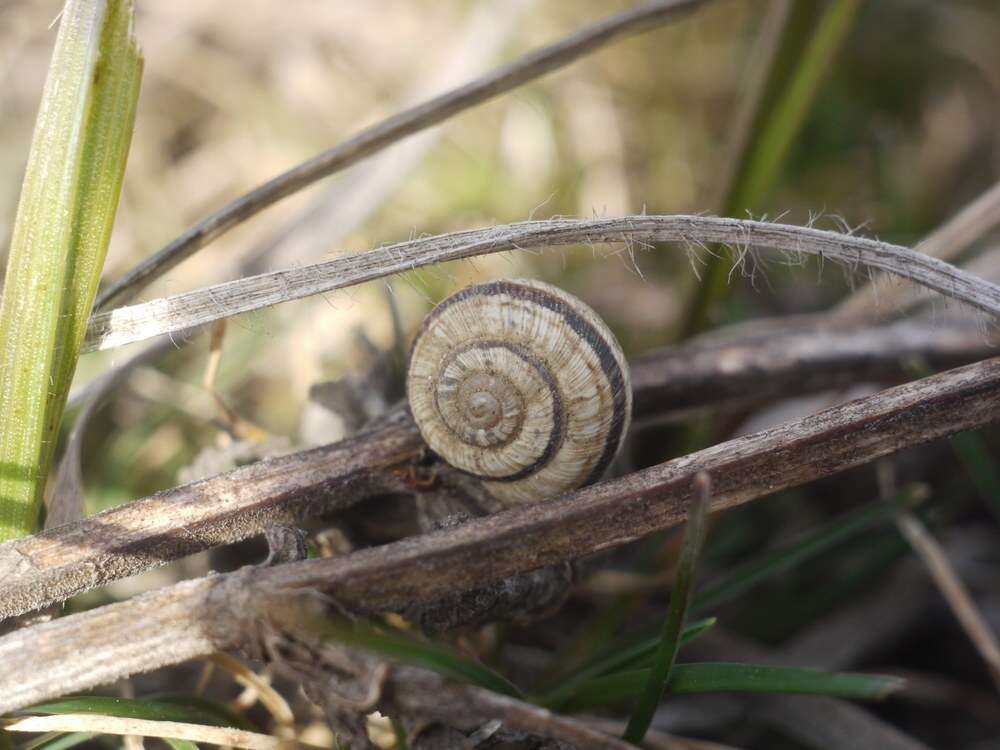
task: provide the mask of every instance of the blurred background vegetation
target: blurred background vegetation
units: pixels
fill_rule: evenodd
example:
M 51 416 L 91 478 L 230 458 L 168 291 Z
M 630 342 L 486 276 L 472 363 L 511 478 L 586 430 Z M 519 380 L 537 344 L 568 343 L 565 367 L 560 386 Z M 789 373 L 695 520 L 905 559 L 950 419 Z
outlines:
M 719 180 L 724 178 L 733 125 L 767 2 L 720 0 L 677 23 L 614 45 L 564 70 L 449 121 L 407 168 L 386 181 L 375 204 L 302 228 L 302 216 L 351 197 L 353 171 L 292 197 L 218 240 L 144 293 L 148 297 L 173 293 L 247 273 L 303 263 L 408 237 L 540 217 L 719 211 Z M 433 81 L 460 81 L 628 3 L 475 2 L 280 3 L 246 0 L 237 12 L 224 0 L 140 3 L 137 28 L 147 62 L 133 146 L 105 277 L 114 278 L 204 215 L 289 166 L 435 90 Z M 989 0 L 946 3 L 897 0 L 863 3 L 774 186 L 733 216 L 764 216 L 834 228 L 838 220 L 890 241 L 910 244 L 994 182 L 1000 157 L 1000 10 Z M 392 329 L 380 282 L 237 320 L 230 328 L 221 382 L 236 409 L 277 434 L 293 434 L 310 384 L 342 373 L 350 365 L 355 325 L 381 346 L 390 345 Z M 475 279 L 526 274 L 556 282 L 586 299 L 609 321 L 630 355 L 674 341 L 697 281 L 684 252 L 666 248 L 595 262 L 589 249 L 490 257 L 415 274 L 391 283 L 408 331 L 436 298 Z M 199 418 L 177 411 L 174 394 L 152 409 L 161 392 L 151 380 L 143 397 L 121 398 L 108 416 L 107 444 L 93 443 L 92 483 L 101 505 L 168 485 L 204 439 Z M 0 239 L 9 238 L 23 167 L 60 4 L 57 0 L 5 0 L 0 6 L 0 166 L 11 178 L 0 182 Z M 772 268 L 754 286 L 736 279 L 712 323 L 786 312 L 825 309 L 843 294 L 848 282 L 841 272 Z M 119 352 L 82 358 L 78 379 L 84 381 L 126 355 Z M 461 58 L 473 34 L 486 34 L 497 53 L 479 61 Z M 201 340 L 177 358 L 201 356 Z
M 764 0 L 719 0 L 666 27 L 613 45 L 572 66 L 452 119 L 429 137 L 391 149 L 378 171 L 363 165 L 289 198 L 218 240 L 142 293 L 149 299 L 252 273 L 315 261 L 410 237 L 542 217 L 722 212 L 734 130 L 769 6 Z M 136 28 L 147 62 L 134 139 L 105 277 L 115 278 L 209 212 L 274 175 L 395 111 L 630 3 L 612 2 L 401 0 L 358 2 L 174 0 L 140 3 Z M 1000 167 L 1000 7 L 994 0 L 871 0 L 861 3 L 772 184 L 729 212 L 833 228 L 849 227 L 909 246 L 997 181 Z M 219 384 L 229 404 L 243 417 L 298 445 L 310 385 L 356 371 L 364 362 L 356 331 L 386 350 L 396 343 L 385 283 L 378 282 L 230 321 Z M 500 276 L 529 276 L 555 282 L 586 300 L 610 323 L 630 357 L 680 339 L 705 261 L 676 248 L 636 249 L 635 255 L 580 247 L 539 254 L 503 254 L 417 272 L 389 281 L 406 339 L 435 300 L 472 281 Z M 84 464 L 90 512 L 173 485 L 204 448 L 226 443 L 201 381 L 208 344 L 204 335 L 136 374 L 101 414 L 87 444 Z M 8 240 L 61 0 L 0 0 L 0 174 L 0 243 Z M 728 616 L 728 626 L 774 644 L 862 592 L 906 547 L 885 528 L 876 545 L 864 536 L 784 577 Z M 723 567 L 877 495 L 870 469 L 777 496 L 726 515 L 713 531 L 708 561 Z M 796 268 L 773 263 L 752 279 L 736 274 L 707 321 L 710 327 L 751 318 L 828 309 L 850 289 L 852 279 L 838 269 L 807 262 Z M 952 624 L 934 621 L 913 664 L 990 684 L 981 664 Z M 791 75 L 826 3 L 797 5 L 776 75 Z M 206 555 L 110 588 L 114 597 L 208 567 Z M 81 384 L 129 355 L 120 350 L 82 357 L 77 377 Z M 669 431 L 664 440 L 643 447 L 644 460 L 663 461 L 687 438 Z M 948 490 L 958 496 L 975 491 L 953 481 Z M 999 747 L 971 729 L 977 747 Z M 953 463 L 940 464 L 946 479 L 957 473 Z M 987 603 L 1000 611 L 1000 590 Z

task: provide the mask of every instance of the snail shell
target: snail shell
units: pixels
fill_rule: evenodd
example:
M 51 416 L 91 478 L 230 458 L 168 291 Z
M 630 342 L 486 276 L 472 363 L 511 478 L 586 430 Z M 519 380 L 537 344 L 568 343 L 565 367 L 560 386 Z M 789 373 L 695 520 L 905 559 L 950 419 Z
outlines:
M 426 318 L 413 344 L 406 391 L 417 426 L 430 448 L 451 465 L 480 479 L 488 493 L 506 505 L 537 501 L 600 479 L 618 452 L 631 416 L 631 391 L 626 361 L 615 337 L 595 312 L 580 300 L 548 284 L 530 280 L 503 280 L 467 287 L 441 302 Z

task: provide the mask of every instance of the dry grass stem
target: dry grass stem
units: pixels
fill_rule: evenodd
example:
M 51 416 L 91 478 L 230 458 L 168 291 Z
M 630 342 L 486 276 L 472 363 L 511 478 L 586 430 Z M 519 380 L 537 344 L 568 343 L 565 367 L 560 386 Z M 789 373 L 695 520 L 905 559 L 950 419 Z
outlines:
M 974 243 L 1000 224 L 1000 183 L 997 183 L 922 240 L 914 250 L 943 260 L 953 260 Z M 859 289 L 836 306 L 832 312 L 835 317 L 846 319 L 856 319 L 870 317 L 880 310 L 886 313 L 896 312 L 900 298 L 907 293 L 905 288 L 881 286 L 875 289 L 879 282 L 877 278 L 873 283 Z
M 955 570 L 942 547 L 916 515 L 904 509 L 898 509 L 895 516 L 897 528 L 923 562 L 934 582 L 972 643 L 986 664 L 997 688 L 1000 692 L 1000 645 L 986 620 L 980 612 L 968 590 Z
M 165 334 L 174 334 L 231 316 L 397 274 L 432 264 L 501 252 L 581 243 L 589 245 L 623 243 L 631 248 L 654 242 L 727 244 L 744 252 L 753 249 L 820 256 L 848 267 L 885 271 L 915 282 L 947 297 L 995 315 L 1000 315 L 1000 287 L 939 260 L 900 246 L 830 231 L 765 222 L 701 216 L 649 216 L 640 215 L 605 219 L 555 219 L 526 222 L 412 240 L 303 267 L 287 269 L 219 284 L 207 288 L 97 314 L 91 319 L 84 351 L 108 349 Z

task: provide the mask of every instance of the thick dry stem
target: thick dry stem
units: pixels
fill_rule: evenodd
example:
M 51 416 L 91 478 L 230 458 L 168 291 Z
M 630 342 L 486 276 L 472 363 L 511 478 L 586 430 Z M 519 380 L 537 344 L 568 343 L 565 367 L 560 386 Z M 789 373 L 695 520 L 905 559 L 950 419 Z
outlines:
M 178 487 L 101 513 L 94 517 L 0 546 L 0 619 L 34 609 L 183 556 L 262 533 L 266 527 L 347 508 L 383 486 L 386 469 L 414 461 L 423 445 L 406 414 L 350 441 L 266 461 L 202 481 Z M 778 319 L 755 334 L 725 341 L 719 332 L 701 341 L 641 357 L 631 365 L 637 420 L 678 419 L 695 410 L 740 407 L 780 394 L 798 394 L 841 385 L 859 377 L 904 379 L 901 359 L 918 354 L 940 365 L 966 362 L 996 351 L 973 322 L 905 323 L 870 328 L 834 330 L 803 320 L 793 327 Z
M 0 619 L 34 609 L 112 581 L 190 554 L 262 533 L 269 526 L 290 524 L 348 507 L 374 493 L 386 490 L 392 468 L 411 461 L 424 446 L 411 420 L 401 413 L 378 430 L 342 442 L 249 465 L 223 475 L 181 486 L 110 510 L 85 521 L 69 524 L 0 546 Z
M 907 361 L 918 356 L 941 368 L 961 364 L 975 358 L 984 358 L 997 351 L 997 336 L 987 337 L 977 322 L 969 319 L 940 320 L 933 323 L 912 320 L 883 325 L 833 327 L 825 316 L 816 318 L 775 319 L 737 326 L 730 336 L 725 328 L 694 340 L 678 348 L 654 351 L 631 362 L 635 421 L 640 422 L 662 419 L 677 420 L 706 409 L 718 411 L 748 407 L 775 398 L 802 395 L 870 380 L 894 382 L 910 379 L 906 369 Z
M 372 610 L 392 609 L 503 578 L 507 576 L 623 544 L 684 521 L 694 476 L 703 471 L 713 477 L 713 512 L 870 461 L 903 448 L 1000 419 L 1000 358 L 994 358 L 834 407 L 806 418 L 724 443 L 617 479 L 568 493 L 554 500 L 472 521 L 452 529 L 416 537 L 333 560 L 316 560 L 268 571 L 270 586 L 315 588 Z
M 434 599 L 557 562 L 571 560 L 683 522 L 695 474 L 704 471 L 714 478 L 713 510 L 723 509 L 856 466 L 900 449 L 995 421 L 1000 415 L 1000 357 L 884 391 L 769 430 L 741 438 L 614 480 L 573 492 L 547 502 L 503 512 L 452 528 L 335 558 L 313 560 L 267 568 L 246 568 L 234 573 L 179 584 L 123 602 L 16 631 L 0 639 L 0 713 L 75 690 L 82 690 L 133 674 L 240 644 L 253 637 L 254 613 L 296 590 L 322 591 L 344 605 L 360 610 L 383 611 Z

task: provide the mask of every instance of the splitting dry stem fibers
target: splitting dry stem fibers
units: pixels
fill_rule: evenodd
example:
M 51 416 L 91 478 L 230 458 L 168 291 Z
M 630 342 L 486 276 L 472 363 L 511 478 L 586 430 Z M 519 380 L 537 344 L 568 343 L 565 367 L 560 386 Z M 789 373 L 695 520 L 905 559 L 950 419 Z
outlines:
M 439 263 L 507 251 L 576 244 L 595 245 L 623 243 L 630 248 L 665 242 L 680 243 L 690 250 L 712 243 L 734 247 L 741 258 L 750 249 L 796 255 L 811 255 L 855 269 L 882 271 L 914 282 L 964 304 L 996 316 L 1000 314 L 1000 287 L 950 264 L 899 245 L 826 230 L 758 221 L 690 215 L 662 216 L 633 216 L 601 219 L 549 219 L 458 232 L 407 241 L 298 268 L 291 268 L 236 280 L 94 315 L 89 326 L 83 351 L 104 350 L 166 334 L 178 334 L 224 318 L 315 295 Z

